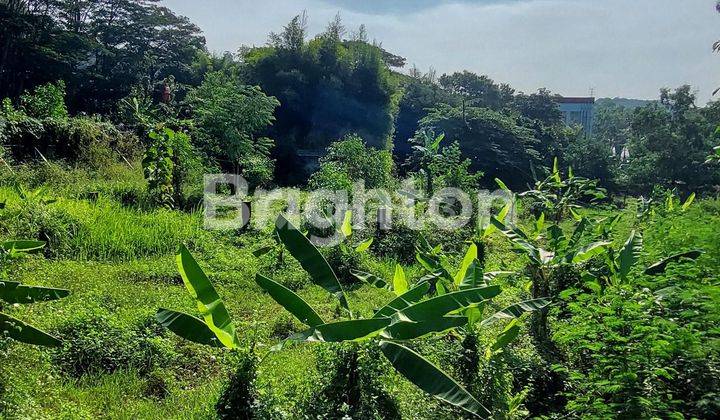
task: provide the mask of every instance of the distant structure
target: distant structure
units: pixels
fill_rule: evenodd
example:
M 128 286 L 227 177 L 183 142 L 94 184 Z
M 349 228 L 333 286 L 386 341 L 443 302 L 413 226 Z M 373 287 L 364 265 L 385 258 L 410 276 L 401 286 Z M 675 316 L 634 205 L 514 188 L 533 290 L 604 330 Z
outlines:
M 595 98 L 593 97 L 557 97 L 556 101 L 567 125 L 581 125 L 585 134 L 591 135 L 593 123 Z

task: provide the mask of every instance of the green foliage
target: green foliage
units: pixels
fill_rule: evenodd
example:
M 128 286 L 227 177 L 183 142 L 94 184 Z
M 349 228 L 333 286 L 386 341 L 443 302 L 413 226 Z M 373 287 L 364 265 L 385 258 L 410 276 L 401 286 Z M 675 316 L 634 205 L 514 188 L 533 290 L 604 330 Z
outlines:
M 522 193 L 518 196 L 529 198 L 531 208 L 536 215 L 545 214 L 557 224 L 572 211 L 585 205 L 598 202 L 606 197 L 606 190 L 597 186 L 598 181 L 574 175 L 572 168 L 568 169 L 567 175 L 564 180 L 560 171 L 557 157 L 553 163 L 553 168 L 551 174 L 541 181 L 536 181 L 534 189 Z
M 708 392 L 717 386 L 709 376 L 718 366 L 717 349 L 703 347 L 700 340 L 704 333 L 697 323 L 705 314 L 695 314 L 696 322 L 674 320 L 673 313 L 678 309 L 666 307 L 652 289 L 637 289 L 626 285 L 606 292 L 602 296 L 583 294 L 574 296 L 568 307 L 570 318 L 562 322 L 554 336 L 568 356 L 569 391 L 567 408 L 581 415 L 594 417 L 615 416 L 638 418 L 661 416 L 684 417 L 681 413 L 702 417 L 718 415 L 717 397 Z M 693 375 L 694 379 L 684 382 L 687 386 L 679 384 L 686 375 Z M 685 369 L 694 365 L 692 373 Z
M 256 385 L 257 376 L 256 367 L 258 361 L 252 349 L 246 353 L 239 355 L 238 367 L 232 376 L 231 376 L 215 406 L 217 417 L 221 419 L 253 419 L 258 417 L 259 407 L 259 397 Z
M 193 78 L 191 65 L 197 54 L 204 49 L 204 40 L 199 29 L 186 18 L 178 16 L 159 3 L 124 0 L 119 2 L 77 2 L 59 1 L 41 5 L 34 2 L 4 2 L 0 7 L 0 17 L 7 23 L 2 34 L 0 55 L 7 58 L 3 63 L 3 73 L 0 79 L 0 97 L 16 96 L 26 87 L 40 85 L 49 81 L 62 80 L 67 84 L 70 108 L 89 112 L 108 111 L 138 83 L 144 78 L 161 81 L 168 75 L 172 75 L 185 84 Z
M 521 187 L 532 179 L 531 164 L 537 163 L 540 157 L 536 149 L 538 141 L 531 130 L 518 125 L 514 118 L 488 109 L 471 107 L 464 110 L 446 105 L 437 105 L 421 122 L 421 129 L 433 129 L 444 134 L 449 139 L 457 140 L 462 154 L 471 160 L 470 170 L 484 174 L 488 179 L 501 178 L 509 181 L 511 188 Z
M 387 150 L 379 150 L 368 146 L 358 135 L 349 135 L 341 140 L 330 144 L 327 149 L 326 154 L 320 160 L 320 169 L 311 176 L 308 182 L 311 189 L 350 190 L 354 182 L 363 180 L 366 189 L 388 187 L 392 185 L 394 165 L 392 155 Z
M 126 329 L 112 324 L 110 315 L 86 313 L 59 327 L 59 335 L 63 337 L 62 345 L 53 356 L 53 360 L 62 372 L 72 377 L 79 378 L 85 375 L 101 373 L 110 373 L 120 370 L 135 369 L 142 375 L 148 374 L 158 367 L 167 365 L 176 355 L 169 345 L 161 339 L 163 334 L 152 324 L 139 325 L 132 329 Z
M 61 80 L 55 83 L 50 83 L 38 86 L 34 89 L 32 93 L 27 92 L 20 97 L 21 109 L 33 118 L 44 119 L 66 119 L 68 116 L 68 111 L 65 102 L 65 82 Z
M 303 412 L 326 418 L 341 418 L 347 416 L 355 418 L 377 418 L 400 419 L 401 415 L 394 397 L 384 386 L 382 379 L 386 372 L 378 347 L 366 344 L 335 344 L 319 347 L 315 351 L 317 355 L 316 364 L 321 376 L 318 382 L 318 386 L 302 405 Z
M 305 181 L 304 160 L 298 156 L 297 150 L 319 151 L 327 147 L 329 140 L 341 138 L 355 132 L 371 146 L 380 149 L 390 149 L 397 95 L 396 83 L 384 59 L 383 49 L 364 40 L 343 40 L 343 30 L 332 29 L 342 27 L 341 23 L 329 26 L 327 31 L 307 41 L 307 18 L 304 14 L 296 17 L 277 34 L 271 34 L 269 46 L 243 50 L 243 59 L 247 64 L 247 82 L 261 86 L 262 90 L 280 101 L 274 131 L 278 146 L 275 155 L 284 171 L 278 173 L 279 182 L 295 184 Z
M 197 132 L 195 144 L 210 157 L 218 160 L 225 167 L 239 166 L 243 175 L 261 185 L 271 181 L 271 172 L 266 169 L 271 163 L 268 159 L 274 143 L 271 139 L 260 135 L 275 119 L 273 113 L 280 103 L 273 97 L 269 97 L 258 87 L 245 85 L 235 78 L 221 72 L 213 72 L 206 75 L 202 84 L 188 94 L 187 101 L 192 110 Z
M 142 162 L 143 172 L 148 184 L 148 192 L 158 205 L 169 207 L 185 207 L 186 197 L 183 191 L 189 188 L 191 183 L 199 183 L 202 166 L 187 134 L 164 127 L 164 128 L 151 130 L 148 135 L 149 139 Z
M 649 193 L 655 185 L 671 188 L 681 185 L 685 191 L 695 191 L 718 183 L 717 173 L 710 166 L 701 164 L 706 160 L 708 151 L 714 146 L 712 135 L 719 121 L 710 109 L 705 110 L 697 109 L 694 103 L 696 98 L 691 92 L 690 87 L 685 85 L 672 92 L 664 89 L 661 93 L 661 103 L 650 105 L 635 110 L 631 123 L 631 137 L 628 145 L 629 159 L 623 167 L 623 184 L 626 191 L 637 193 Z
M 39 250 L 45 246 L 45 242 L 23 240 L 9 241 L 0 243 L 0 266 L 2 270 L 0 280 L 0 311 L 5 304 L 16 305 L 55 300 L 69 296 L 69 290 L 23 285 L 17 282 L 9 281 L 2 278 L 6 275 L 5 266 L 9 260 L 23 257 L 26 253 Z M 60 340 L 53 336 L 7 314 L 0 312 L 0 334 L 3 339 L 7 338 L 28 344 L 51 347 L 55 347 L 61 344 Z

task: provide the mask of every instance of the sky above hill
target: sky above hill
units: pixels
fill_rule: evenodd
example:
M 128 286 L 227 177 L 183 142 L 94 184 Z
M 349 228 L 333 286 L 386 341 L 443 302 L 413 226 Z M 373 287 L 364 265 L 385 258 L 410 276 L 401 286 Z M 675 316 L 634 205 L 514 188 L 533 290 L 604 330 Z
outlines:
M 295 15 L 306 9 L 309 19 L 309 34 L 316 35 L 339 12 L 348 31 L 365 24 L 369 37 L 378 41 L 389 51 L 407 58 L 408 66 L 414 64 L 424 71 L 432 67 L 440 74 L 465 69 L 508 83 L 520 91 L 531 92 L 542 86 L 565 96 L 586 96 L 593 89 L 597 97 L 625 97 L 655 99 L 661 87 L 674 87 L 688 83 L 696 89 L 701 103 L 710 100 L 712 92 L 720 83 L 720 54 L 712 54 L 712 43 L 720 38 L 720 14 L 716 12 L 714 0 L 385 0 L 273 0 L 263 1 L 241 0 L 164 0 L 165 4 L 177 13 L 187 16 L 202 28 L 211 51 L 236 51 L 240 45 L 264 45 L 270 31 L 278 31 Z

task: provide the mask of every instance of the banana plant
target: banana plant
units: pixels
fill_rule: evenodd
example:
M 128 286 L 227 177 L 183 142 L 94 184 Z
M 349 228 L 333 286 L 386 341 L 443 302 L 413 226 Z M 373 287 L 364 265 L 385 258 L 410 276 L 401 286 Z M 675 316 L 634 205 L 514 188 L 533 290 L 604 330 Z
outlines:
M 476 242 L 470 242 L 468 247 L 460 264 L 456 270 L 452 268 L 448 258 L 443 251 L 440 245 L 433 247 L 429 244 L 425 238 L 421 237 L 420 245 L 416 247 L 416 259 L 428 274 L 422 279 L 432 280 L 434 292 L 440 295 L 453 291 L 462 289 L 467 276 L 468 270 L 482 270 L 482 265 L 478 258 L 478 252 L 479 248 Z M 500 276 L 514 274 L 513 272 L 505 271 L 496 271 L 494 272 L 483 273 L 483 282 L 488 283 L 493 279 Z
M 617 285 L 628 282 L 630 271 L 640 262 L 643 246 L 643 239 L 641 234 L 633 229 L 624 243 L 619 249 L 607 248 L 604 256 L 605 266 L 602 270 L 588 270 L 582 275 L 586 286 L 597 292 L 601 292 L 604 287 Z M 698 259 L 702 254 L 703 250 L 693 250 L 675 254 L 665 258 L 643 269 L 644 274 L 653 276 L 663 274 L 670 263 L 682 263 Z
M 573 175 L 572 167 L 568 169 L 567 177 L 563 179 L 559 167 L 557 158 L 554 158 L 552 173 L 546 178 L 541 181 L 537 181 L 534 189 L 519 194 L 519 196 L 528 198 L 536 205 L 532 206 L 539 211 L 547 214 L 551 220 L 557 223 L 572 209 L 580 207 L 582 203 L 588 202 L 592 203 L 606 198 L 606 190 L 597 186 L 599 181 Z
M 27 344 L 51 347 L 59 346 L 61 343 L 59 339 L 33 326 L 15 318 L 1 311 L 3 304 L 17 305 L 56 300 L 68 296 L 70 291 L 63 289 L 24 285 L 18 282 L 0 280 L 0 335 Z M 0 263 L 4 263 L 9 259 L 20 257 L 30 252 L 37 251 L 44 247 L 46 243 L 39 241 L 17 240 L 0 243 Z
M 370 318 L 357 318 L 351 311 L 343 289 L 333 270 L 314 245 L 281 214 L 276 221 L 276 231 L 285 248 L 300 264 L 314 283 L 322 287 L 337 299 L 341 307 L 345 309 L 346 319 L 328 322 L 309 304 L 293 291 L 261 274 L 256 275 L 256 283 L 276 302 L 298 319 L 308 328 L 291 336 L 284 341 L 288 343 L 313 342 L 332 343 L 374 340 L 395 369 L 419 388 L 431 395 L 480 418 L 487 418 L 492 414 L 478 400 L 446 373 L 404 344 L 409 341 L 434 334 L 444 333 L 468 325 L 468 317 L 460 314 L 467 309 L 483 307 L 500 292 L 500 287 L 484 285 L 482 274 L 468 267 L 463 290 L 425 299 L 431 285 L 429 281 L 420 281 L 411 287 L 406 283 L 401 286 L 403 274 L 397 274 L 396 297 L 380 308 Z M 220 297 L 189 251 L 184 246 L 179 249 L 176 259 L 185 285 L 196 301 L 202 319 L 186 313 L 161 308 L 157 314 L 158 321 L 181 337 L 200 344 L 234 349 L 239 347 L 238 333 Z M 505 319 L 515 319 L 524 313 L 547 305 L 550 301 L 534 301 L 513 305 L 485 319 L 486 325 Z M 281 350 L 281 344 L 271 350 Z
M 337 233 L 344 239 L 340 246 L 349 246 L 344 243 L 350 240 L 353 234 L 352 225 L 352 212 L 348 209 L 344 215 L 343 222 L 339 226 L 332 222 L 332 218 L 328 217 L 328 221 L 334 225 Z M 284 256 L 284 246 L 277 233 L 278 232 L 274 232 L 273 237 L 275 244 L 273 245 L 264 246 L 253 251 L 254 257 L 259 257 L 273 251 L 277 252 L 278 258 L 278 262 L 282 263 Z M 373 239 L 372 237 L 355 245 L 353 249 L 357 252 L 366 252 L 373 243 Z
M 442 295 L 426 298 L 432 285 L 427 277 L 410 286 L 401 266 L 397 265 L 392 281 L 392 288 L 396 296 L 385 305 L 375 311 L 371 318 L 355 318 L 349 310 L 349 319 L 327 322 L 302 298 L 280 284 L 261 274 L 256 275 L 256 283 L 278 303 L 305 325 L 307 329 L 288 337 L 287 342 L 353 342 L 376 340 L 383 353 L 397 371 L 422 390 L 437 398 L 476 416 L 486 418 L 491 414 L 471 394 L 444 372 L 419 354 L 404 345 L 405 342 L 436 334 L 445 333 L 466 326 L 470 321 L 465 311 L 472 308 L 482 308 L 494 297 L 500 293 L 500 286 L 489 286 L 474 260 L 460 267 L 464 274 L 456 290 Z M 318 283 L 331 293 L 338 295 L 332 269 L 308 240 L 302 244 L 285 241 L 285 245 L 313 279 L 326 278 Z M 534 300 L 511 306 L 487 318 L 486 326 L 501 319 L 517 318 L 525 313 L 548 305 L 550 300 Z M 289 232 L 298 231 L 281 215 L 278 219 L 278 229 L 285 226 Z M 385 287 L 389 282 L 376 278 L 371 281 L 378 287 Z M 305 236 L 294 234 L 280 237 L 300 238 Z M 303 264 L 303 260 L 314 259 L 315 264 Z
M 527 266 L 531 280 L 531 296 L 536 299 L 549 296 L 554 297 L 560 291 L 552 290 L 550 280 L 554 270 L 562 266 L 570 266 L 580 264 L 604 252 L 612 242 L 608 240 L 596 241 L 584 246 L 580 243 L 590 229 L 593 222 L 586 218 L 581 218 L 572 233 L 568 237 L 557 224 L 551 224 L 545 227 L 545 233 L 531 236 L 518 227 L 502 222 L 495 217 L 491 217 L 491 223 L 505 236 L 510 240 L 516 251 L 525 255 L 529 262 Z M 550 342 L 547 317 L 548 313 L 547 309 L 541 309 L 535 314 L 531 330 L 538 341 L 549 346 Z M 548 247 L 541 247 L 540 240 L 546 240 Z M 541 216 L 538 220 L 545 220 Z M 536 223 L 537 230 L 540 223 Z

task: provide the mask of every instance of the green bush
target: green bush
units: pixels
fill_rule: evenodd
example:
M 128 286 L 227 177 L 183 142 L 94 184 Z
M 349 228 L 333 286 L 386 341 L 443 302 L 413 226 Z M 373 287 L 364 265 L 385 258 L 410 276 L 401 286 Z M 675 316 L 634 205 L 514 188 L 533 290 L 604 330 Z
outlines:
M 68 116 L 68 111 L 65 102 L 65 85 L 64 81 L 60 80 L 55 83 L 49 83 L 35 87 L 32 93 L 27 92 L 20 97 L 21 108 L 31 117 L 42 119 L 66 119 Z
M 314 189 L 349 190 L 355 181 L 364 181 L 365 188 L 370 189 L 375 188 L 388 187 L 393 184 L 393 177 L 394 165 L 391 153 L 385 150 L 380 150 L 367 146 L 363 139 L 356 135 L 349 135 L 341 140 L 333 143 L 327 148 L 326 155 L 320 159 L 320 169 L 309 178 L 309 186 Z
M 398 407 L 394 399 L 386 390 L 381 379 L 385 372 L 382 355 L 376 345 L 334 344 L 316 347 L 317 361 L 317 369 L 321 376 L 316 392 L 303 403 L 302 410 L 308 417 L 319 418 L 401 419 Z
M 240 354 L 238 358 L 238 367 L 234 374 L 231 376 L 215 406 L 216 412 L 219 419 L 248 419 L 261 418 L 260 411 L 258 393 L 256 386 L 256 382 L 257 374 L 256 370 L 257 358 L 251 350 L 246 353 Z
M 120 370 L 135 370 L 142 375 L 147 375 L 157 367 L 166 365 L 172 361 L 176 356 L 168 343 L 162 337 L 162 333 L 153 322 L 137 326 L 132 329 L 125 329 L 112 324 L 109 315 L 85 315 L 67 323 L 59 328 L 57 335 L 63 337 L 62 347 L 54 353 L 53 362 L 67 375 L 78 378 L 86 374 L 110 373 Z
M 566 354 L 569 381 L 567 409 L 582 416 L 599 417 L 618 416 L 626 418 L 682 418 L 686 415 L 703 418 L 714 418 L 720 414 L 720 398 L 712 391 L 718 389 L 718 348 L 708 344 L 706 334 L 711 325 L 718 320 L 718 312 L 706 297 L 710 289 L 691 285 L 691 278 L 678 282 L 668 282 L 671 286 L 647 284 L 642 289 L 630 284 L 606 289 L 602 295 L 568 293 L 570 318 L 561 322 L 553 336 Z

